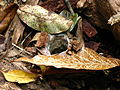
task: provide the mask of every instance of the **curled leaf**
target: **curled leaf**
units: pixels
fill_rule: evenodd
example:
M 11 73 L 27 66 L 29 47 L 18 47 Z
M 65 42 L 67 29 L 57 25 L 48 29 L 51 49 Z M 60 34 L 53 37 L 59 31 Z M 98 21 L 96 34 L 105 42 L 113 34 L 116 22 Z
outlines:
M 50 35 L 50 39 L 46 48 L 49 50 L 51 54 L 54 54 L 62 52 L 66 50 L 67 50 L 67 49 L 69 45 L 69 40 L 67 35 L 65 34 L 60 34 L 58 35 Z
M 34 29 L 39 31 L 43 31 L 47 32 L 51 34 L 54 34 L 64 32 L 68 30 L 71 26 L 73 22 L 70 20 L 68 20 L 61 16 L 53 12 L 51 12 L 47 10 L 40 6 L 36 5 L 32 6 L 30 5 L 26 5 L 24 6 L 19 8 L 17 12 L 21 20 L 29 26 Z
M 111 58 L 104 57 L 100 55 L 93 50 L 92 49 L 83 47 L 81 51 L 76 54 L 77 53 L 73 53 L 72 55 L 65 54 L 67 53 L 61 54 L 57 54 L 49 56 L 42 55 L 38 55 L 34 57 L 31 59 L 30 59 L 26 57 L 20 58 L 14 61 L 24 61 L 32 63 L 38 65 L 53 66 L 57 68 L 64 68 L 77 69 L 81 69 L 96 70 L 102 70 L 112 68 L 118 66 L 120 66 L 120 61 L 119 59 Z
M 13 70 L 11 71 L 10 71 L 6 73 L 7 72 L 2 72 L 6 80 L 12 82 L 24 83 L 28 83 L 36 80 L 34 79 L 37 78 L 37 75 L 32 73 L 30 73 L 20 70 Z
M 81 17 L 79 17 L 77 13 L 73 14 L 72 14 L 69 12 L 65 10 L 64 10 L 59 14 L 61 15 L 68 19 L 71 19 L 73 22 L 72 26 L 70 27 L 69 31 L 72 31 L 75 26 L 76 25 L 78 21 Z

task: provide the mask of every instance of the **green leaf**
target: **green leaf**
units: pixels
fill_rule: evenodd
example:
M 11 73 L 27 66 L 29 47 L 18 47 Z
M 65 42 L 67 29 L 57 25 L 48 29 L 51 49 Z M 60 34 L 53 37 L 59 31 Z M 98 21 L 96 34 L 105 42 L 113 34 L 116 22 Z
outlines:
M 38 5 L 33 6 L 29 5 L 25 5 L 25 6 L 19 8 L 17 12 L 20 19 L 29 26 L 34 29 L 39 31 L 43 31 L 47 32 L 51 34 L 55 34 L 67 31 L 71 26 L 73 22 L 71 21 L 73 20 L 68 20 L 62 16 L 59 15 L 53 12 L 51 12 Z
M 69 31 L 72 31 L 80 18 L 76 12 L 73 16 L 70 12 L 66 11 L 68 10 L 64 10 L 59 14 L 62 16 L 66 18 L 67 19 L 71 19 L 73 22 L 72 26 L 70 27 Z
M 44 73 L 45 72 L 47 67 L 44 65 L 40 65 L 41 71 Z

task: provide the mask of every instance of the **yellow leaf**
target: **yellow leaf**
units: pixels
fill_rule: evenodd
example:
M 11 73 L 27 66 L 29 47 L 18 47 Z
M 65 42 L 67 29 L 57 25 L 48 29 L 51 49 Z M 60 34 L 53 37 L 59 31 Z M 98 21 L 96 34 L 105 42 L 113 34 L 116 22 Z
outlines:
M 6 80 L 12 82 L 24 83 L 28 83 L 36 80 L 34 79 L 37 78 L 37 75 L 32 73 L 30 73 L 20 70 L 13 70 L 6 73 L 4 72 L 2 72 Z
M 40 65 L 41 71 L 44 72 L 46 71 L 46 66 L 42 65 Z
M 38 55 L 34 57 L 31 59 L 30 59 L 26 57 L 20 58 L 14 61 L 24 61 L 32 63 L 38 65 L 53 66 L 59 68 L 64 68 L 79 69 L 97 70 L 102 70 L 112 68 L 118 66 L 120 66 L 120 61 L 119 59 L 111 58 L 104 57 L 100 55 L 93 50 L 89 48 L 83 47 L 81 51 L 80 51 L 76 54 L 77 53 L 73 53 L 72 55 L 65 54 L 67 53 L 63 54 L 59 54 L 48 56 L 42 55 Z

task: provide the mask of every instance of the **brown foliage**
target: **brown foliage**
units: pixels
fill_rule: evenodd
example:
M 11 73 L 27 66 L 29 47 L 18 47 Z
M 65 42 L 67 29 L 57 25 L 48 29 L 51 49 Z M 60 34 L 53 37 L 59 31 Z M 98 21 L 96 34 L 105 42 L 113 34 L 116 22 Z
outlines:
M 17 4 L 11 4 L 7 7 L 6 8 L 5 10 L 0 12 L 2 14 L 3 11 L 3 15 L 0 15 L 1 16 L 0 19 L 1 23 L 0 24 L 0 32 L 2 32 L 7 29 L 8 25 L 12 22 L 11 21 L 14 17 L 18 8 Z

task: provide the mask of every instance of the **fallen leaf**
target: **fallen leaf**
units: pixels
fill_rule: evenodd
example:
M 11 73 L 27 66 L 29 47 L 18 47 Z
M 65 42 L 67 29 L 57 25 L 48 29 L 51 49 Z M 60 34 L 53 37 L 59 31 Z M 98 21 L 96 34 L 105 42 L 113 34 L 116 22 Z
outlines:
M 42 65 L 40 65 L 40 68 L 43 74 L 45 71 L 46 71 L 47 67 Z
M 47 47 L 39 49 L 37 49 L 42 55 L 46 55 L 47 56 L 51 55 L 51 54 Z
M 108 20 L 108 24 L 111 24 L 111 26 L 119 22 L 120 22 L 120 12 L 119 12 L 116 14 L 109 18 L 111 19 Z
M 14 48 L 12 49 L 10 49 L 8 54 L 5 56 L 10 57 L 14 57 L 20 54 L 20 51 L 18 49 Z
M 6 38 L 2 35 L 0 33 L 0 54 L 2 52 L 6 49 L 6 45 L 5 40 Z
M 7 28 L 11 21 L 14 17 L 18 8 L 17 4 L 15 4 L 14 7 L 12 6 L 8 9 L 12 9 L 11 8 L 13 9 L 8 13 L 7 14 L 6 16 L 1 18 L 2 22 L 1 20 L 0 27 L 0 33 L 7 29 Z M 13 7 L 14 8 L 12 8 L 12 7 Z M 7 12 L 7 11 L 6 10 L 6 12 Z M 2 12 L 1 11 L 1 13 L 2 13 Z
M 77 8 L 83 8 L 87 0 L 79 0 L 77 4 Z
M 61 34 L 57 35 L 51 35 L 50 39 L 46 48 L 50 51 L 51 54 L 54 54 L 62 52 L 66 50 L 67 50 L 69 41 L 68 38 L 69 37 L 65 34 Z
M 30 42 L 33 42 L 38 40 L 40 35 L 41 35 L 41 32 L 37 32 L 34 36 Z
M 38 37 L 37 41 L 35 45 L 37 47 L 42 47 L 46 46 L 48 39 L 48 33 L 44 32 L 41 32 L 39 37 Z
M 24 6 L 19 8 L 17 12 L 21 20 L 29 26 L 34 29 L 39 31 L 43 31 L 47 32 L 51 34 L 54 34 L 64 32 L 68 30 L 71 26 L 73 22 L 70 20 L 68 20 L 61 16 L 53 12 L 51 12 L 47 10 L 40 6 L 36 5 L 32 6 L 30 5 L 26 5 Z
M 79 39 L 75 37 L 73 37 L 73 41 L 72 39 L 71 43 L 73 50 L 78 51 L 81 49 L 82 45 Z
M 17 44 L 20 39 L 21 41 L 21 37 L 22 38 L 25 27 L 21 22 L 17 15 L 16 15 L 13 20 L 11 24 L 9 25 L 11 25 L 10 28 L 11 30 L 13 27 L 14 32 L 12 38 L 12 43 L 13 43 Z
M 72 31 L 75 26 L 79 20 L 80 18 L 77 13 L 73 14 L 73 15 L 69 12 L 67 10 L 63 10 L 60 14 L 62 16 L 68 19 L 71 19 L 73 22 L 72 26 L 70 27 L 69 31 Z
M 28 57 L 23 57 L 16 60 L 14 61 L 24 61 L 32 63 L 38 65 L 53 66 L 57 68 L 64 68 L 77 69 L 81 69 L 96 70 L 102 70 L 112 68 L 118 66 L 120 66 L 120 61 L 119 59 L 111 58 L 104 57 L 100 55 L 93 50 L 89 48 L 84 47 L 77 53 L 78 54 L 74 53 L 71 55 L 66 54 L 66 53 L 51 55 L 52 56 L 38 55 L 36 56 L 31 59 L 27 58 Z
M 28 83 L 36 80 L 34 79 L 37 78 L 37 75 L 32 73 L 25 72 L 21 70 L 11 70 L 13 71 L 3 72 L 2 72 L 6 80 L 12 82 L 24 83 Z
M 0 85 L 0 89 L 3 90 L 23 90 L 21 88 L 14 83 L 6 82 L 2 85 Z
M 83 34 L 82 30 L 83 32 L 82 25 L 82 18 L 80 18 L 77 24 L 76 35 L 72 38 L 71 42 L 70 42 L 73 50 L 78 51 L 84 46 L 85 46 L 84 43 L 85 45 L 83 38 Z
M 0 0 L 0 4 L 1 6 L 5 6 L 6 4 L 4 0 Z
M 26 47 L 25 50 L 31 53 L 35 53 L 34 54 L 37 52 L 35 47 Z

